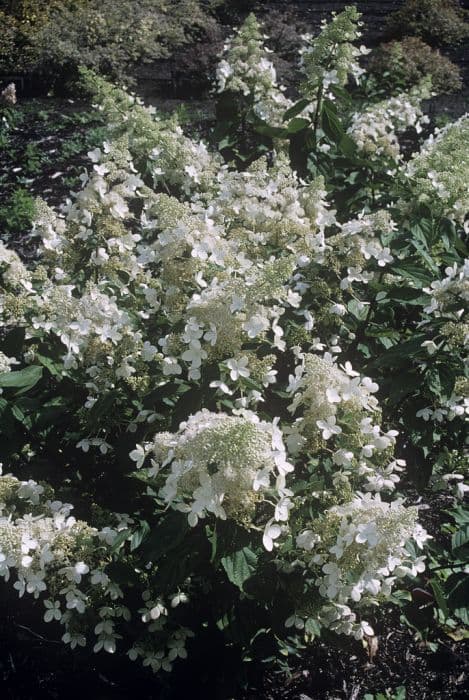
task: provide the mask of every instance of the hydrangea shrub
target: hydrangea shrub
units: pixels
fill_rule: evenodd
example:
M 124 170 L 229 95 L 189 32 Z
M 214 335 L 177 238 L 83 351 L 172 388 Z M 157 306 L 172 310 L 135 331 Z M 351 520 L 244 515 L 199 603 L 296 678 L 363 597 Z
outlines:
M 397 492 L 406 463 L 402 452 L 415 438 L 400 411 L 420 383 L 433 399 L 421 416 L 410 401 L 411 421 L 440 420 L 456 435 L 464 420 L 461 317 L 467 296 L 467 272 L 458 235 L 465 200 L 445 152 L 466 128 L 464 119 L 433 138 L 406 163 L 398 147 L 398 131 L 419 124 L 421 92 L 394 97 L 385 104 L 353 105 L 343 97 L 348 76 L 360 80 L 357 13 L 349 8 L 305 44 L 303 98 L 297 103 L 286 101 L 266 56 L 259 25 L 252 16 L 228 44 L 217 75 L 219 93 L 240 94 L 247 128 L 263 136 L 266 149 L 236 167 L 213 148 L 184 134 L 174 117 L 164 118 L 132 96 L 84 70 L 83 76 L 108 124 L 108 139 L 91 153 L 80 186 L 56 211 L 38 199 L 33 233 L 39 244 L 39 259 L 26 265 L 14 251 L 0 245 L 1 394 L 3 474 L 0 478 L 0 573 L 7 585 L 44 603 L 44 621 L 62 626 L 62 640 L 73 648 L 89 644 L 96 652 L 124 652 L 155 671 L 170 671 L 178 658 L 184 659 L 201 630 L 213 626 L 246 652 L 261 628 L 284 654 L 328 630 L 360 639 L 374 635 L 369 610 L 389 600 L 398 582 L 423 572 L 426 533 L 418 521 L 418 509 Z M 432 195 L 425 198 L 427 161 L 432 163 Z M 451 347 L 451 378 L 440 370 Z M 432 228 L 428 232 L 419 207 L 426 205 Z M 294 167 L 301 145 L 305 174 Z M 400 312 L 410 319 L 403 332 Z

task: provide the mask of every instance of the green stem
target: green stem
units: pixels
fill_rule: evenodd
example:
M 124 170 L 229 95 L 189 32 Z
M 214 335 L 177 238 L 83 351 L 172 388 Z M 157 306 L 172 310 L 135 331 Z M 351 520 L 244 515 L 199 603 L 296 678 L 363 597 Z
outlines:
M 469 560 L 467 561 L 456 564 L 450 564 L 450 563 L 443 565 L 438 566 L 429 568 L 429 571 L 433 572 L 436 571 L 448 569 L 454 570 L 455 569 L 463 568 L 468 565 L 469 565 Z
M 323 91 L 323 83 L 321 83 L 318 88 L 317 97 L 317 103 L 315 115 L 314 119 L 313 132 L 314 141 L 316 144 L 316 139 L 317 131 L 319 124 L 319 120 L 321 112 L 322 105 Z
M 369 305 L 365 319 L 363 321 L 357 329 L 356 336 L 355 340 L 350 347 L 350 350 L 355 351 L 357 348 L 359 343 L 364 339 L 365 335 L 366 329 L 373 313 L 377 307 L 376 294 L 375 296 Z M 380 284 L 382 280 L 385 273 L 384 270 L 379 273 L 378 280 L 378 284 Z

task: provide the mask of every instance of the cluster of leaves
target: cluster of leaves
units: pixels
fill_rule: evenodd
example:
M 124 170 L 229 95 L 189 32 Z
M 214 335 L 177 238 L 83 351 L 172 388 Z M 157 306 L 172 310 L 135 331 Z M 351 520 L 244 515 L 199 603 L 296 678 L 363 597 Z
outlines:
M 405 0 L 403 6 L 389 17 L 387 24 L 387 29 L 390 34 L 397 37 L 416 36 L 433 45 L 449 45 L 457 43 L 466 38 L 469 33 L 469 24 L 467 20 L 467 11 L 463 10 L 458 0 Z
M 438 50 L 432 48 L 417 37 L 406 37 L 401 41 L 394 41 L 382 44 L 373 51 L 368 68 L 369 72 L 374 76 L 383 92 L 392 93 L 411 87 L 419 83 L 422 78 L 427 75 L 431 76 L 433 90 L 438 93 L 449 93 L 457 91 L 461 88 L 462 82 L 459 68 Z
M 28 229 L 32 224 L 35 213 L 34 199 L 26 189 L 22 188 L 18 188 L 13 191 L 11 196 L 5 205 L 0 206 L 0 226 L 2 230 L 2 239 L 7 240 L 14 236 L 18 232 Z
M 142 0 L 116 3 L 111 0 L 97 3 L 92 0 L 81 0 L 77 2 L 45 2 L 41 0 L 25 0 L 11 3 L 6 0 L 0 4 L 0 19 L 5 30 L 0 41 L 0 71 L 7 73 L 23 72 L 41 79 L 48 85 L 62 91 L 65 83 L 75 78 L 78 65 L 85 65 L 114 79 L 130 81 L 137 62 L 164 58 L 210 29 L 214 23 L 211 12 L 217 3 L 210 0 L 179 0 L 168 5 L 164 0 Z
M 380 692 L 373 694 L 368 693 L 364 695 L 364 700 L 406 700 L 407 695 L 405 687 L 401 686 L 393 690 L 386 689 L 384 692 Z
M 250 43 L 236 47 L 238 60 L 245 48 L 254 51 L 267 82 L 258 91 L 255 70 L 240 76 L 254 81 L 251 91 L 221 93 L 214 142 L 227 161 L 186 137 L 174 122 L 156 117 L 131 96 L 84 72 L 107 124 L 106 143 L 89 154 L 94 164 L 74 201 L 67 204 L 61 218 L 39 204 L 35 230 L 42 235 L 44 263 L 27 270 L 3 251 L 7 287 L 13 281 L 21 291 L 22 307 L 6 290 L 4 307 L 17 321 L 6 322 L 0 348 L 5 362 L 17 357 L 21 368 L 1 373 L 1 458 L 19 477 L 48 483 L 76 505 L 78 514 L 100 528 L 123 513 L 113 537 L 106 571 L 135 608 L 142 587 L 174 602 L 176 622 L 201 633 L 210 629 L 216 644 L 222 639 L 245 660 L 288 658 L 321 633 L 322 598 L 338 594 L 333 580 L 316 585 L 322 572 L 333 579 L 334 565 L 314 569 L 314 547 L 356 511 L 356 488 L 367 488 L 363 473 L 340 469 L 359 449 L 361 470 L 369 474 L 368 452 L 392 447 L 396 432 L 382 434 L 376 424 L 370 432 L 377 445 L 362 445 L 355 427 L 358 397 L 379 416 L 372 394 L 378 391 L 385 425 L 400 430 L 397 452 L 409 462 L 404 481 L 425 489 L 438 474 L 454 470 L 448 453 L 458 452 L 465 433 L 457 388 L 464 374 L 464 349 L 456 325 L 461 318 L 458 298 L 434 313 L 428 299 L 446 279 L 458 281 L 464 258 L 463 213 L 421 202 L 402 156 L 367 156 L 353 135 L 354 118 L 377 106 L 357 103 L 347 88 L 348 74 L 360 77 L 351 35 L 359 15 L 351 8 L 318 44 L 310 46 L 314 70 L 303 97 L 293 104 L 280 95 L 254 20 L 249 19 Z M 270 476 L 258 473 L 251 501 L 238 503 L 242 479 L 228 490 L 227 521 L 199 503 L 186 501 L 193 486 L 190 474 L 180 498 L 166 497 L 172 482 L 158 482 L 159 470 L 176 460 L 200 467 L 200 489 L 222 470 L 226 479 L 258 457 L 250 441 L 239 463 L 236 439 L 255 430 L 269 430 L 276 460 L 289 473 L 274 416 L 279 416 L 290 437 L 308 446 L 296 459 L 296 472 L 285 492 L 282 472 L 264 499 Z M 448 528 L 453 543 L 432 549 L 430 579 L 432 614 L 444 613 L 444 625 L 457 629 L 468 620 L 462 596 L 466 590 L 467 513 L 461 505 Z M 210 418 L 228 410 L 233 443 L 220 444 L 218 432 L 210 432 L 206 446 L 186 437 L 196 421 L 205 431 Z M 216 316 L 232 299 L 233 317 L 260 295 L 255 315 L 227 332 Z M 379 539 L 371 524 L 361 522 L 347 543 L 372 552 Z M 110 324 L 118 299 L 120 327 L 110 328 L 100 319 L 101 343 L 90 333 L 105 292 Z M 142 617 L 158 642 L 165 605 L 154 601 Z M 306 430 L 295 433 L 286 383 L 307 387 L 295 395 Z M 305 417 L 320 393 L 322 380 L 328 414 L 307 426 Z M 163 657 L 136 646 L 131 650 L 157 669 Z M 307 354 L 313 367 L 305 379 L 295 360 Z M 371 637 L 372 630 L 361 617 L 353 633 Z M 59 288 L 64 308 L 49 308 L 54 288 Z M 340 435 L 350 443 L 338 452 L 329 447 Z M 204 328 L 202 301 L 215 311 Z M 341 384 L 354 387 L 354 400 L 341 396 Z M 243 410 L 251 401 L 259 412 L 259 422 Z M 384 134 L 395 136 L 381 105 Z M 69 330 L 60 326 L 61 313 L 72 313 Z M 385 498 L 395 482 L 384 469 Z M 132 644 L 137 636 L 132 623 L 123 627 Z M 356 547 L 347 581 L 358 571 Z M 348 407 L 336 421 L 334 405 L 344 402 Z M 417 551 L 407 542 L 409 558 L 420 563 Z M 292 508 L 290 531 L 282 510 Z M 347 534 L 335 544 L 335 552 L 346 546 Z M 331 216 L 324 202 L 326 196 L 337 212 Z M 339 353 L 343 375 L 331 360 Z M 268 520 L 272 507 L 279 511 L 278 520 Z M 399 505 L 401 512 L 412 519 L 412 509 Z M 380 582 L 372 578 L 369 590 L 379 590 Z M 413 115 L 415 104 L 399 100 Z M 87 299 L 90 318 L 80 315 Z M 362 386 L 354 368 L 367 375 Z M 435 201 L 441 191 L 436 172 Z M 209 292 L 219 293 L 213 308 Z M 224 77 L 234 73 L 228 61 Z M 194 453 L 186 461 L 186 443 Z M 254 259 L 243 269 L 247 253 Z M 353 591 L 355 603 L 364 591 Z M 319 57 L 317 46 L 329 49 Z

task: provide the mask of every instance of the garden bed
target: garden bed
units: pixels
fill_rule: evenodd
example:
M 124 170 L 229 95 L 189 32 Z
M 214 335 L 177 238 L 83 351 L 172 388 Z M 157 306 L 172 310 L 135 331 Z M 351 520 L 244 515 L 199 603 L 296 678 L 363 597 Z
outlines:
M 303 43 L 301 71 L 292 71 L 289 91 L 280 87 L 261 27 L 251 14 L 227 44 L 217 70 L 217 95 L 210 101 L 156 100 L 157 111 L 88 69 L 80 69 L 79 100 L 35 99 L 15 105 L 11 90 L 3 94 L 1 186 L 7 196 L 0 207 L 0 564 L 0 685 L 10 700 L 89 696 L 118 699 L 138 692 L 143 699 L 176 700 L 190 696 L 218 700 L 423 700 L 467 697 L 469 655 L 467 461 L 463 448 L 467 410 L 466 351 L 468 116 L 450 123 L 446 114 L 429 123 L 423 107 L 431 92 L 427 75 L 413 83 L 405 72 L 364 79 L 357 10 L 349 7 Z

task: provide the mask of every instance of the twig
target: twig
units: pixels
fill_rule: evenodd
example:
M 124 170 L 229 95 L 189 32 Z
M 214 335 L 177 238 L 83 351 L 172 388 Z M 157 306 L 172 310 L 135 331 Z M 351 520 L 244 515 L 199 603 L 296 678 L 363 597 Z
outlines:
M 50 640 L 35 632 L 26 626 L 16 623 L 16 627 L 20 628 L 26 631 L 33 636 L 42 641 L 53 644 L 61 644 L 61 642 L 56 640 Z

